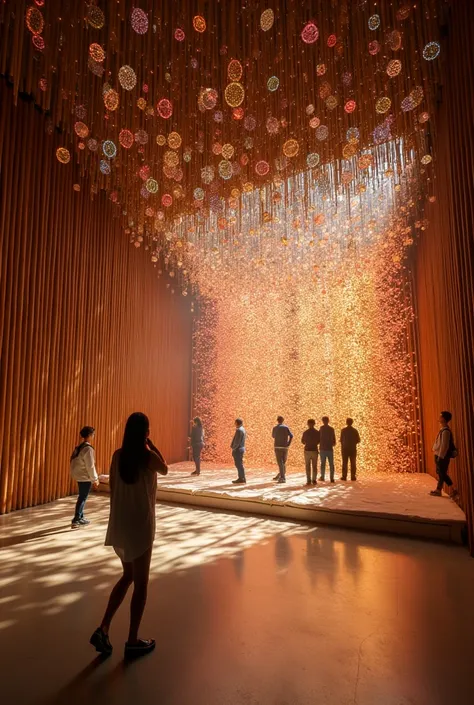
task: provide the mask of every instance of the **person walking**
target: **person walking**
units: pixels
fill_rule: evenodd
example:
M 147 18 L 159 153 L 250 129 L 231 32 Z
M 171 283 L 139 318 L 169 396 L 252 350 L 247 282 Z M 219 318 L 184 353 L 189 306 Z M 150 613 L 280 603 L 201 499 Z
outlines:
M 99 484 L 98 476 L 95 465 L 95 452 L 92 444 L 95 434 L 95 429 L 90 426 L 84 426 L 80 432 L 81 443 L 74 450 L 70 459 L 70 467 L 71 477 L 78 483 L 78 498 L 76 504 L 74 516 L 71 523 L 71 528 L 76 529 L 90 524 L 90 521 L 84 517 L 84 508 L 93 483 L 96 488 Z
M 325 482 L 325 475 L 326 461 L 329 461 L 330 475 L 330 481 L 335 483 L 334 472 L 334 447 L 336 444 L 336 438 L 334 428 L 329 425 L 329 418 L 325 415 L 322 419 L 322 425 L 319 430 L 320 436 L 320 453 L 321 471 L 320 480 Z
M 346 418 L 346 427 L 341 430 L 340 438 L 342 458 L 342 475 L 341 480 L 347 481 L 348 464 L 350 460 L 351 477 L 351 481 L 356 481 L 356 468 L 357 446 L 360 442 L 360 436 L 357 430 L 353 426 L 353 418 Z
M 453 482 L 448 473 L 451 458 L 457 457 L 457 450 L 454 443 L 451 429 L 449 423 L 452 418 L 452 414 L 448 411 L 442 411 L 439 418 L 440 428 L 433 446 L 433 451 L 435 455 L 435 462 L 438 479 L 437 488 L 429 493 L 434 496 L 441 496 L 444 483 L 449 488 L 453 487 Z M 451 494 L 451 498 L 455 500 L 459 497 L 459 493 L 457 489 L 453 488 Z
M 320 432 L 315 427 L 315 420 L 310 418 L 307 422 L 308 427 L 303 433 L 301 441 L 304 445 L 304 452 L 306 472 L 306 485 L 317 484 L 318 446 L 320 442 Z
M 272 431 L 272 436 L 274 440 L 274 449 L 277 462 L 279 468 L 279 472 L 273 479 L 281 483 L 286 483 L 286 463 L 288 455 L 288 449 L 293 438 L 293 435 L 288 426 L 284 424 L 284 418 L 281 416 L 277 416 L 277 424 Z
M 196 476 L 200 475 L 201 465 L 201 453 L 204 446 L 204 431 L 201 420 L 198 416 L 193 419 L 193 425 L 191 431 L 191 435 L 190 439 L 195 470 L 190 474 Z
M 112 590 L 104 616 L 100 625 L 91 636 L 90 642 L 98 652 L 107 655 L 113 651 L 109 638 L 109 630 L 113 617 L 122 603 L 132 582 L 134 586 L 130 610 L 130 624 L 124 657 L 131 658 L 153 651 L 156 641 L 152 639 L 144 640 L 137 636 L 146 603 L 150 564 L 155 533 L 155 516 L 157 481 L 157 474 L 166 475 L 168 471 L 167 465 L 161 454 L 149 437 L 149 420 L 144 413 L 133 413 L 126 422 L 121 448 L 115 451 L 112 458 L 109 478 L 110 486 L 110 514 L 105 542 L 105 546 L 112 546 L 122 563 L 123 574 Z
M 238 473 L 238 478 L 232 482 L 235 484 L 246 484 L 245 470 L 243 460 L 245 451 L 246 433 L 245 429 L 243 425 L 243 421 L 240 417 L 235 420 L 235 425 L 236 429 L 231 444 L 232 454 Z

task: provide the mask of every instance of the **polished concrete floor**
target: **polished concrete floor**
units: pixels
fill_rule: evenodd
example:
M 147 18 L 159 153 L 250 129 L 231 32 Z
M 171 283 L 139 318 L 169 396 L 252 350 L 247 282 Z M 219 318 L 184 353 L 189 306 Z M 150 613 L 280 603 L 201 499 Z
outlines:
M 158 529 L 143 636 L 158 639 L 155 653 L 127 667 L 121 657 L 127 626 L 127 607 L 119 613 L 110 634 L 116 650 L 107 662 L 98 660 L 87 640 L 99 621 L 109 589 L 118 573 L 118 558 L 103 545 L 108 497 L 92 496 L 88 508 L 93 525 L 75 533 L 68 528 L 73 502 L 72 498 L 0 518 L 0 636 L 2 705 L 146 704 L 175 705 L 470 705 L 474 702 L 474 561 L 462 547 L 292 523 L 244 515 L 233 515 L 176 506 L 157 505 Z

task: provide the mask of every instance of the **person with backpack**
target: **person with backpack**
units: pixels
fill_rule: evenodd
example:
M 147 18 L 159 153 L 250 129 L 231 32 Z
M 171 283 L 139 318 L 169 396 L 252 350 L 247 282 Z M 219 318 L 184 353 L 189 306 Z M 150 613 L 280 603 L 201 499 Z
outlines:
M 115 451 L 112 458 L 109 477 L 110 491 L 110 512 L 105 545 L 112 546 L 121 561 L 123 573 L 112 590 L 102 622 L 92 635 L 89 642 L 105 656 L 112 654 L 112 645 L 109 639 L 109 630 L 113 618 L 133 583 L 134 587 L 130 607 L 130 622 L 128 639 L 125 645 L 125 658 L 134 658 L 150 652 L 155 648 L 155 639 L 139 639 L 138 632 L 146 603 L 151 557 L 155 535 L 156 521 L 155 514 L 156 508 L 157 474 L 167 475 L 168 468 L 164 458 L 149 437 L 149 418 L 141 412 L 135 412 L 127 419 L 121 448 Z
M 81 429 L 80 434 L 81 442 L 73 451 L 70 461 L 70 466 L 71 476 L 78 484 L 78 498 L 76 503 L 75 512 L 70 528 L 76 529 L 87 525 L 91 522 L 84 517 L 84 508 L 93 483 L 96 488 L 99 484 L 98 476 L 95 465 L 95 454 L 93 446 L 91 444 L 95 435 L 95 429 L 90 426 L 86 426 Z
M 436 470 L 438 477 L 437 489 L 430 492 L 431 496 L 441 496 L 444 483 L 449 488 L 453 487 L 453 482 L 448 473 L 451 458 L 457 457 L 457 450 L 454 443 L 451 429 L 449 423 L 452 418 L 452 414 L 448 411 L 442 411 L 440 416 L 439 421 L 441 427 L 433 446 L 433 450 L 435 457 Z M 455 500 L 459 495 L 458 490 L 453 488 L 451 494 L 451 498 Z

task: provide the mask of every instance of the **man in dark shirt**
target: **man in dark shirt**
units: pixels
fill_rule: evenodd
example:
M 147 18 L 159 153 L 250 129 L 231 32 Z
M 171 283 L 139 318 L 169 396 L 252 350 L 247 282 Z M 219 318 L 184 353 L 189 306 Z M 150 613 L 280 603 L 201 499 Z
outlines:
M 340 437 L 342 457 L 342 475 L 341 479 L 344 481 L 347 480 L 348 462 L 350 459 L 351 475 L 351 480 L 356 482 L 356 466 L 357 446 L 360 442 L 360 436 L 357 430 L 353 426 L 353 418 L 346 418 L 346 427 L 342 429 Z
M 329 461 L 330 477 L 331 482 L 335 482 L 334 473 L 334 447 L 336 444 L 336 438 L 334 428 L 329 425 L 329 418 L 325 415 L 322 419 L 323 425 L 319 428 L 320 438 L 320 447 L 321 471 L 320 480 L 325 481 L 325 475 L 326 461 Z
M 232 454 L 238 473 L 238 478 L 232 482 L 235 484 L 245 484 L 246 482 L 245 470 L 243 461 L 245 450 L 246 436 L 246 432 L 243 425 L 243 421 L 240 417 L 235 420 L 235 425 L 236 429 L 231 444 Z
M 315 419 L 310 419 L 307 421 L 308 429 L 304 431 L 301 441 L 304 445 L 304 451 L 306 471 L 307 485 L 317 484 L 318 447 L 320 440 L 320 433 L 315 427 Z
M 291 443 L 293 436 L 288 426 L 284 425 L 284 418 L 281 416 L 277 416 L 277 424 L 272 431 L 272 436 L 274 440 L 274 447 L 277 463 L 279 467 L 279 474 L 273 479 L 281 483 L 286 483 L 286 462 L 288 454 L 288 449 Z

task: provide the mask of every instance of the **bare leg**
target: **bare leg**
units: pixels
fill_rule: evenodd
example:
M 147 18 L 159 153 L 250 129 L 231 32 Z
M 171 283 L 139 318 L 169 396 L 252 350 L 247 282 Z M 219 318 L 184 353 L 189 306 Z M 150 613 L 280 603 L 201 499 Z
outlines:
M 128 639 L 128 644 L 133 645 L 138 643 L 138 632 L 146 603 L 147 597 L 147 591 L 152 550 L 151 546 L 147 552 L 132 562 L 134 589 L 131 602 L 130 615 L 130 629 Z
M 112 590 L 106 610 L 100 627 L 105 634 L 108 634 L 110 624 L 115 614 L 122 603 L 133 580 L 133 563 L 122 563 L 123 567 L 123 574 Z

